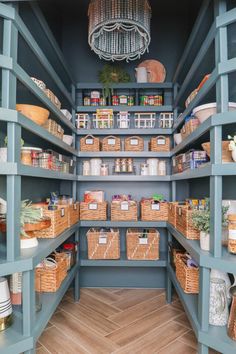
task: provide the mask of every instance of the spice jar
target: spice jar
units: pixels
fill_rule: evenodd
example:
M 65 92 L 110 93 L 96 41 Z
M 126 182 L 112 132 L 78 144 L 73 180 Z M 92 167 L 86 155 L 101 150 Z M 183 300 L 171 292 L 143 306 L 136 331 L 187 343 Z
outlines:
M 75 244 L 73 243 L 67 243 L 63 245 L 63 252 L 67 253 L 68 255 L 68 270 L 69 270 L 74 266 L 76 262 L 76 258 L 77 248 Z
M 101 164 L 101 168 L 100 173 L 101 176 L 108 176 L 109 174 L 109 168 L 108 164 Z
M 32 165 L 31 149 L 28 147 L 22 147 L 21 150 L 21 163 L 25 165 Z
M 91 172 L 90 171 L 90 161 L 83 161 L 83 176 L 89 176 Z
M 236 254 L 236 214 L 230 214 L 232 215 L 228 215 L 228 228 L 229 232 L 228 237 L 228 251 L 231 253 Z
M 120 159 L 115 159 L 115 172 L 117 173 L 121 172 L 121 168 Z

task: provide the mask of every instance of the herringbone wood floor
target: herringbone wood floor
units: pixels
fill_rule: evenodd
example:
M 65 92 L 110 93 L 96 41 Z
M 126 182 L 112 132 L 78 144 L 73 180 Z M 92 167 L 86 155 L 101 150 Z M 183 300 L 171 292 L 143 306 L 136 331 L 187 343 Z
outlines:
M 186 316 L 179 300 L 176 297 L 171 305 L 167 305 L 165 301 L 165 294 L 163 290 L 138 289 L 82 289 L 80 303 L 74 303 L 71 290 L 67 293 L 39 340 L 37 347 L 37 354 L 105 354 L 152 354 L 156 353 L 165 354 L 197 354 L 197 343 Z

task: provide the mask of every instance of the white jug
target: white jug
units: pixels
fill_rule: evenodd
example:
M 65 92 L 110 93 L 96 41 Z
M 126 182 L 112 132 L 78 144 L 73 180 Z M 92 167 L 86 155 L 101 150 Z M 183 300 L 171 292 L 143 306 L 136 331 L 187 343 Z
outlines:
M 147 71 L 145 67 L 137 67 L 136 69 L 135 67 L 136 75 L 136 81 L 139 83 L 147 83 L 148 81 L 148 75 Z

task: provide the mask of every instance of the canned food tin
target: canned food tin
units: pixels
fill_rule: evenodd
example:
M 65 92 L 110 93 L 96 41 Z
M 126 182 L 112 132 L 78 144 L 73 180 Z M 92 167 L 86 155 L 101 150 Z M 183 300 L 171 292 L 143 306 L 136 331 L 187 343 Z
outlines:
M 128 103 L 128 96 L 126 95 L 120 95 L 119 98 L 119 104 L 122 105 L 127 105 Z
M 84 106 L 90 106 L 90 97 L 86 96 L 84 98 Z
M 127 98 L 128 102 L 128 106 L 133 106 L 134 104 L 134 96 L 128 96 Z
M 148 100 L 148 104 L 152 106 L 154 105 L 154 96 L 150 95 Z
M 112 105 L 114 106 L 118 106 L 119 104 L 119 96 L 117 95 L 113 95 L 112 98 Z
M 161 95 L 155 95 L 154 98 L 154 105 L 157 106 L 161 106 L 163 103 L 163 99 Z
M 147 95 L 144 95 L 140 96 L 140 104 L 141 106 L 145 106 L 149 104 L 149 99 Z

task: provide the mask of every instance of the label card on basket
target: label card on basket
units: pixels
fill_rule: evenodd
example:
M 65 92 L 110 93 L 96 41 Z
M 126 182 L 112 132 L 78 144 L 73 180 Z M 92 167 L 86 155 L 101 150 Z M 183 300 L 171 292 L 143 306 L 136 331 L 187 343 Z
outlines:
M 91 138 L 87 138 L 85 141 L 86 145 L 92 145 L 93 143 L 93 139 Z
M 138 139 L 131 139 L 130 141 L 130 145 L 136 145 L 137 147 L 138 143 Z
M 148 244 L 148 238 L 147 238 L 141 237 L 143 238 L 139 238 L 139 244 L 143 244 L 144 245 Z
M 61 217 L 64 217 L 65 215 L 65 209 L 63 208 L 61 208 Z
M 113 138 L 109 138 L 108 141 L 108 145 L 115 145 L 115 139 Z
M 129 209 L 129 203 L 125 201 L 123 202 L 121 202 L 121 210 L 126 211 L 130 210 Z
M 157 138 L 157 145 L 165 145 L 165 139 L 163 138 Z
M 89 210 L 97 210 L 98 208 L 98 204 L 96 203 L 90 203 L 89 206 Z
M 155 203 L 157 204 L 152 204 L 151 207 L 152 210 L 160 210 L 160 203 Z
M 99 236 L 99 244 L 107 244 L 107 237 L 103 235 Z

